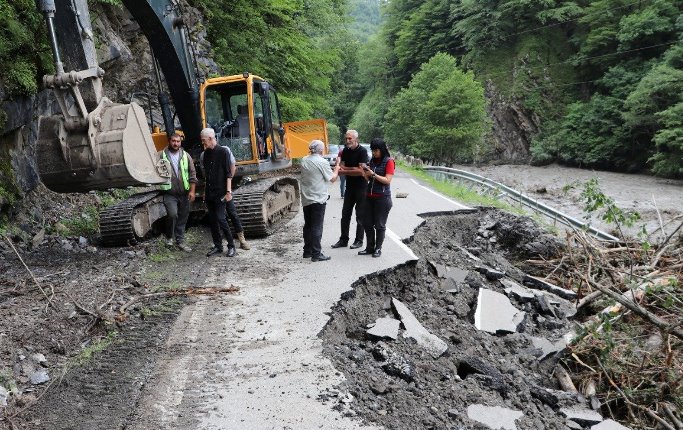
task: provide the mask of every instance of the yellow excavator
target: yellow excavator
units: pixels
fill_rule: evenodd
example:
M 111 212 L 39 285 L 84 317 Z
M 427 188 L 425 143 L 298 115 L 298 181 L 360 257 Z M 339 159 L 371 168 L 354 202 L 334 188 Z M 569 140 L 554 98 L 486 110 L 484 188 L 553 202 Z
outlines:
M 150 45 L 158 88 L 158 100 L 165 131 L 150 125 L 144 110 L 137 103 L 121 104 L 112 102 L 103 95 L 102 84 L 103 71 L 98 65 L 87 0 L 39 0 L 39 7 L 46 19 L 56 72 L 43 78 L 45 86 L 52 89 L 59 106 L 59 113 L 40 118 L 37 146 L 37 166 L 42 181 L 50 190 L 66 193 L 136 186 L 159 185 L 170 181 L 170 166 L 157 155 L 168 143 L 168 136 L 176 131 L 178 122 L 184 135 L 183 148 L 197 161 L 202 150 L 198 133 L 205 127 L 215 128 L 218 144 L 230 147 L 237 161 L 236 182 L 290 166 L 292 159 L 306 154 L 308 142 L 314 139 L 327 140 L 326 122 L 322 119 L 283 124 L 275 89 L 265 80 L 250 73 L 206 79 L 199 74 L 191 48 L 179 4 L 172 0 L 122 0 L 123 4 L 140 26 Z M 261 237 L 269 234 L 299 210 L 299 188 L 296 179 L 289 177 L 268 177 L 244 182 L 233 194 L 247 237 Z M 103 243 L 109 245 L 130 244 L 144 239 L 152 230 L 153 223 L 167 216 L 159 190 L 134 195 L 100 213 L 100 231 Z M 202 210 L 202 199 L 198 198 L 192 210 Z

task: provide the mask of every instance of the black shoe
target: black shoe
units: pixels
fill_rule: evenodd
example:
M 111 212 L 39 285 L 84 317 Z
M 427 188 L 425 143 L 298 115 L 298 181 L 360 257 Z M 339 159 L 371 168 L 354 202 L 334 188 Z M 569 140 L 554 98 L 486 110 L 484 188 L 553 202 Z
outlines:
M 236 254 L 236 248 L 234 247 L 229 247 L 226 254 L 227 257 L 234 257 Z
M 349 244 L 347 243 L 349 242 L 343 241 L 341 239 L 330 247 L 335 248 L 345 247 Z
M 210 249 L 206 255 L 208 257 L 218 254 L 222 253 L 223 251 L 223 249 L 222 248 L 214 247 Z
M 381 248 L 378 248 L 373 252 L 372 257 L 377 258 L 381 256 Z
M 326 256 L 322 254 L 315 256 L 311 258 L 312 262 L 325 261 L 330 260 L 331 258 L 330 256 Z
M 359 248 L 363 246 L 363 242 L 357 240 L 353 242 L 353 243 L 350 247 L 350 249 L 355 249 Z
M 358 255 L 371 255 L 375 252 L 373 251 L 375 250 L 366 248 L 367 249 L 362 250 L 358 252 Z
M 303 254 L 303 258 L 310 258 L 313 256 L 311 255 L 313 254 L 304 252 Z

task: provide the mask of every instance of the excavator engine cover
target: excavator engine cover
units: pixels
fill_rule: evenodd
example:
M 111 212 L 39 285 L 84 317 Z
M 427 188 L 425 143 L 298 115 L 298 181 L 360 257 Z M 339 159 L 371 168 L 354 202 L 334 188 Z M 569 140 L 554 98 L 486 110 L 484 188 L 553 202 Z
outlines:
M 87 128 L 69 130 L 63 116 L 57 115 L 40 118 L 37 146 L 37 161 L 39 173 L 42 181 L 48 188 L 56 192 L 86 192 L 92 190 L 103 190 L 119 187 L 148 185 L 168 182 L 170 175 L 170 167 L 167 161 L 160 160 L 155 149 L 142 108 L 136 104 L 115 104 L 104 98 L 100 105 L 87 116 Z

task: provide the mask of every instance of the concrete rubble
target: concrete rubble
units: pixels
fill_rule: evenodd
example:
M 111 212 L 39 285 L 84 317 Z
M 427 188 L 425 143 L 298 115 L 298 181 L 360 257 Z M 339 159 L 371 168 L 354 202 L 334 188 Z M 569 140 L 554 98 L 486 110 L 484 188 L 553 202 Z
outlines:
M 415 339 L 420 346 L 426 350 L 435 358 L 440 357 L 448 348 L 447 344 L 436 336 L 430 333 L 424 327 L 403 303 L 392 297 L 392 305 L 397 314 L 398 314 L 405 329 L 403 336 Z
M 396 340 L 398 336 L 400 321 L 393 318 L 378 318 L 373 325 L 373 327 L 367 330 L 367 334 L 373 338 L 382 339 L 386 338 Z
M 439 215 L 429 219 L 423 229 L 418 229 L 410 245 L 421 259 L 361 278 L 333 309 L 333 317 L 321 334 L 325 342 L 340 343 L 344 348 L 327 348 L 337 368 L 343 371 L 347 380 L 340 389 L 354 394 L 353 410 L 360 416 L 387 429 L 422 428 L 429 429 L 453 428 L 528 429 L 587 429 L 603 422 L 602 416 L 589 408 L 590 399 L 576 392 L 563 391 L 553 372 L 575 331 L 570 320 L 576 311 L 571 292 L 534 279 L 505 259 L 500 247 L 511 246 L 517 253 L 529 249 L 520 238 L 532 241 L 534 249 L 554 243 L 540 233 L 519 231 L 519 223 L 509 222 L 504 215 L 498 224 L 477 213 L 451 217 Z M 495 232 L 498 242 L 471 246 L 471 234 L 483 238 L 475 225 L 489 225 L 483 232 Z M 391 324 L 392 335 L 396 324 L 391 317 L 377 314 L 393 310 L 406 332 L 392 340 L 384 325 Z M 374 361 L 362 361 L 353 357 L 371 353 Z M 534 257 L 515 254 L 517 260 Z
M 575 292 L 557 286 L 540 278 L 526 274 L 524 279 L 524 283 L 533 288 L 542 290 L 547 291 L 565 299 L 570 300 L 574 300 L 577 298 L 577 294 Z
M 604 420 L 601 414 L 588 408 L 572 407 L 570 408 L 561 408 L 559 412 L 569 420 L 574 422 L 582 426 L 589 426 L 601 423 Z
M 554 354 L 565 349 L 567 345 L 567 343 L 564 338 L 560 338 L 559 340 L 554 343 L 544 338 L 537 337 L 533 336 L 527 336 L 532 344 L 533 348 L 539 350 L 539 354 L 537 354 L 538 360 L 543 360 L 549 356 Z
M 515 299 L 521 303 L 525 303 L 530 301 L 534 299 L 535 295 L 532 291 L 510 279 L 504 278 L 500 280 L 501 284 L 505 287 L 505 293 L 510 297 Z
M 608 419 L 604 421 L 591 427 L 591 430 L 631 430 L 630 428 L 622 425 L 617 422 L 610 419 Z
M 512 333 L 516 332 L 519 325 L 524 320 L 525 312 L 519 310 L 513 306 L 505 295 L 485 288 L 480 288 L 477 302 L 477 306 L 475 316 L 475 326 L 478 330 L 482 330 L 493 334 L 500 333 Z
M 490 407 L 479 404 L 471 405 L 467 408 L 467 414 L 470 419 L 481 423 L 494 430 L 517 430 L 517 427 L 515 423 L 516 420 L 524 415 L 522 411 L 505 408 L 497 406 Z

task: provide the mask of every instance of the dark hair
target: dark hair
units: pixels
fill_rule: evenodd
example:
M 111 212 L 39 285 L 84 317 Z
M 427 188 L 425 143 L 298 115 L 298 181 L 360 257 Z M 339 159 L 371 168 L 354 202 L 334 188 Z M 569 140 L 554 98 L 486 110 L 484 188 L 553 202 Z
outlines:
M 370 143 L 370 150 L 379 149 L 381 154 L 381 158 L 388 157 L 390 157 L 390 154 L 386 144 L 383 139 L 379 138 L 373 138 Z

